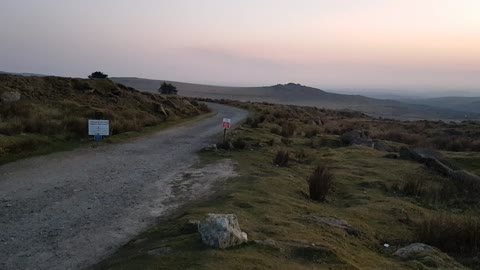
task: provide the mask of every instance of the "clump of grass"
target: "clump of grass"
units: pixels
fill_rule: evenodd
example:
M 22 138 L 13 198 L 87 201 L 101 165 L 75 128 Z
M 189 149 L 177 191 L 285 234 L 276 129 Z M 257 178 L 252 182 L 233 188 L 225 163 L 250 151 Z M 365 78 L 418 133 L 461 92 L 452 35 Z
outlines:
M 305 138 L 312 138 L 316 136 L 317 136 L 318 132 L 318 129 L 314 128 L 312 129 L 311 129 L 305 132 Z
M 437 247 L 443 251 L 462 255 L 475 254 L 480 251 L 480 221 L 478 218 L 470 217 L 456 217 L 444 215 L 434 217 L 430 217 L 418 225 L 417 232 L 417 240 L 424 243 Z
M 407 179 L 402 188 L 402 191 L 404 195 L 409 196 L 413 196 L 418 197 L 424 195 L 426 192 L 426 181 L 422 178 L 411 178 Z
M 310 164 L 312 161 L 311 157 L 308 156 L 304 149 L 299 150 L 301 151 L 297 151 L 295 152 L 295 156 L 296 162 L 303 164 Z
M 275 140 L 276 139 L 272 138 L 268 140 L 267 143 L 269 146 L 273 146 L 275 144 Z
M 272 127 L 270 130 L 271 133 L 273 134 L 280 135 L 281 133 L 281 132 L 280 128 L 275 126 L 276 127 Z
M 287 146 L 291 145 L 293 142 L 292 140 L 284 137 L 282 137 L 281 140 L 282 143 Z
M 310 199 L 317 201 L 324 202 L 328 193 L 331 188 L 333 184 L 334 179 L 334 175 L 326 164 L 324 163 L 317 166 L 317 167 L 310 176 L 307 180 L 309 187 L 309 193 Z
M 245 124 L 249 125 L 252 128 L 258 128 L 260 123 L 262 122 L 261 119 L 257 118 L 254 118 L 248 117 L 245 122 Z
M 239 137 L 237 138 L 236 139 L 232 141 L 232 143 L 235 149 L 240 149 L 238 150 L 245 149 L 247 145 L 247 144 L 244 139 L 243 139 Z
M 284 167 L 288 166 L 289 161 L 290 157 L 289 156 L 289 152 L 280 150 L 281 151 L 278 151 L 274 159 L 273 160 L 273 164 L 280 167 Z
M 295 133 L 296 129 L 296 125 L 293 123 L 289 122 L 282 124 L 282 128 L 280 134 L 280 135 L 287 138 L 290 137 L 292 137 Z

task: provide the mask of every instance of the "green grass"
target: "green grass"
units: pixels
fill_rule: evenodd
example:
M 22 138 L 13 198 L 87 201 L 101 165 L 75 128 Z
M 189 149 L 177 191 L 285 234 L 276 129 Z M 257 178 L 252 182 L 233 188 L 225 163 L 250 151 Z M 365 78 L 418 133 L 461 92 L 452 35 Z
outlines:
M 211 162 L 223 158 L 230 158 L 238 162 L 238 171 L 241 176 L 232 179 L 222 186 L 216 196 L 208 201 L 189 206 L 179 215 L 139 236 L 144 241 L 139 243 L 131 242 L 111 258 L 95 267 L 101 269 L 314 269 L 419 269 L 419 261 L 404 262 L 391 256 L 394 250 L 415 241 L 415 228 L 425 217 L 445 209 L 433 209 L 419 200 L 394 194 L 390 189 L 393 185 L 402 185 L 407 177 L 414 175 L 431 179 L 441 178 L 415 162 L 382 158 L 384 153 L 361 147 L 312 148 L 305 145 L 305 138 L 293 138 L 293 144 L 288 146 L 278 143 L 280 137 L 271 133 L 266 129 L 254 129 L 243 126 L 234 134 L 250 141 L 265 142 L 273 137 L 277 141 L 276 145 L 229 152 L 225 154 L 201 153 L 204 162 Z M 238 216 L 241 228 L 246 232 L 251 240 L 274 239 L 279 245 L 272 247 L 253 243 L 227 250 L 213 250 L 202 245 L 198 233 L 184 234 L 180 228 L 189 221 L 202 219 L 207 213 L 233 213 Z M 320 161 L 330 163 L 336 179 L 332 193 L 328 194 L 326 203 L 320 203 L 309 200 L 306 178 Z M 310 164 L 295 163 L 285 168 L 273 166 L 272 161 L 278 150 L 287 150 L 293 153 L 300 151 L 312 159 Z M 308 221 L 308 216 L 329 216 L 345 220 L 362 233 L 357 237 L 350 235 L 343 230 L 322 224 L 314 224 Z M 321 251 L 292 249 L 289 242 L 308 242 L 322 247 Z M 166 254 L 158 256 L 148 255 L 148 251 L 160 247 L 168 247 L 170 251 Z M 393 245 L 388 250 L 383 247 L 384 242 Z
M 461 168 L 476 174 L 480 176 L 480 156 L 478 152 L 444 152 L 444 153 L 448 160 L 452 162 L 455 165 Z

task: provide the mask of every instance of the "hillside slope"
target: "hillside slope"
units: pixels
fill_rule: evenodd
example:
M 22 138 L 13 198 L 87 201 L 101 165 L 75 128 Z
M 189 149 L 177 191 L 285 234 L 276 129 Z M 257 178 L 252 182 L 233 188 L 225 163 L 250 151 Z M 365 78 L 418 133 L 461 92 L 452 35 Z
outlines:
M 32 152 L 56 142 L 78 142 L 88 138 L 87 125 L 87 119 L 110 119 L 110 130 L 113 135 L 129 131 L 137 131 L 144 127 L 154 126 L 167 121 L 195 116 L 209 110 L 205 106 L 194 101 L 190 102 L 187 98 L 156 95 L 140 91 L 117 84 L 109 80 L 92 80 L 56 77 L 31 77 L 0 74 L 0 163 L 9 156 Z
M 219 99 L 228 99 L 246 101 L 263 102 L 263 101 L 275 103 L 297 105 L 322 107 L 332 109 L 342 109 L 353 110 L 363 112 L 376 117 L 410 119 L 453 119 L 457 120 L 468 119 L 480 119 L 480 114 L 475 114 L 449 109 L 441 108 L 418 104 L 409 104 L 391 100 L 385 100 L 370 98 L 358 95 L 348 95 L 331 93 L 314 88 L 292 83 L 284 85 L 280 85 L 261 87 L 228 87 L 204 85 L 167 81 L 175 85 L 178 89 L 180 95 L 191 97 L 195 97 Z M 152 80 L 137 78 L 111 78 L 115 81 L 144 91 L 155 92 L 164 81 L 158 80 Z

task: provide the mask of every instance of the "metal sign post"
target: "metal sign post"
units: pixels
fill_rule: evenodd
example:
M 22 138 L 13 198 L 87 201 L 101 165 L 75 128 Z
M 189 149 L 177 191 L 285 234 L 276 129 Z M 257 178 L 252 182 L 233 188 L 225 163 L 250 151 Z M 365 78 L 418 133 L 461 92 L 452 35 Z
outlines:
M 223 122 L 224 134 L 223 140 L 224 144 L 226 143 L 226 139 L 227 129 L 230 129 L 231 127 L 231 119 L 227 118 L 223 118 Z

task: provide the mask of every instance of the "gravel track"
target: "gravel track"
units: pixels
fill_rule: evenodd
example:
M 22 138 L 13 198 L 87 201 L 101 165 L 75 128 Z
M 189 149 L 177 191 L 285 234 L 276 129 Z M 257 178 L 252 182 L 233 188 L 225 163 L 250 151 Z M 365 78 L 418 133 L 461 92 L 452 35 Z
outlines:
M 88 267 L 110 254 L 133 237 L 150 226 L 160 217 L 164 216 L 185 203 L 208 193 L 215 181 L 229 177 L 234 173 L 232 164 L 228 161 L 196 170 L 191 168 L 198 160 L 195 152 L 213 141 L 212 137 L 221 132 L 221 121 L 223 117 L 231 117 L 234 124 L 247 117 L 247 111 L 217 104 L 208 104 L 218 115 L 191 124 L 173 128 L 123 144 L 111 145 L 94 148 L 82 148 L 77 150 L 28 159 L 0 166 L 0 269 L 78 269 Z

